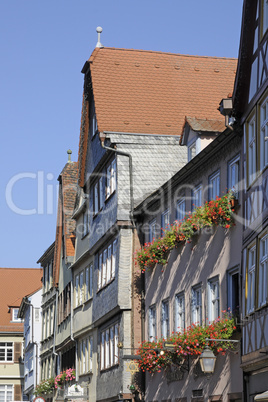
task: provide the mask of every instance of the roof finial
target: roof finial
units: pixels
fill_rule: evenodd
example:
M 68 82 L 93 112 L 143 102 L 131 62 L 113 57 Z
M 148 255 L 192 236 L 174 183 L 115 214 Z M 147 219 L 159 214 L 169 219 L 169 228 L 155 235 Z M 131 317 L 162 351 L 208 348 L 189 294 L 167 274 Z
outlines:
M 71 156 L 72 152 L 69 148 L 69 150 L 67 150 L 68 158 L 68 163 L 72 162 L 71 161 Z
M 96 30 L 98 34 L 98 40 L 96 46 L 98 48 L 102 48 L 103 46 L 100 41 L 100 34 L 101 34 L 103 29 L 101 28 L 103 27 L 98 26 L 96 29 Z

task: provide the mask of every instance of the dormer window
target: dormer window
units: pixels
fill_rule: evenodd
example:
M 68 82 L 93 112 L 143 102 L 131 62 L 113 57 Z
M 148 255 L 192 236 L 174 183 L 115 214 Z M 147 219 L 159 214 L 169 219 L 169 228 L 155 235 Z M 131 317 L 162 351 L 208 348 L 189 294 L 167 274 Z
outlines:
M 190 145 L 188 147 L 188 162 L 192 160 L 195 157 L 197 152 L 196 151 L 196 141 L 195 141 Z
M 23 322 L 23 320 L 19 318 L 18 317 L 19 308 L 12 308 L 12 322 L 19 322 L 19 323 Z

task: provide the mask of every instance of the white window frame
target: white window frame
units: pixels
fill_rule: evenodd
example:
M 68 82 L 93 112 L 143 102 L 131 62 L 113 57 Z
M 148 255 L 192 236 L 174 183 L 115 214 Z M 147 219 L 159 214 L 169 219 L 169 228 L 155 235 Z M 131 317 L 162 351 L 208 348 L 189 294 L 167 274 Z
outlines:
M 220 170 L 218 170 L 211 175 L 210 175 L 208 180 L 209 190 L 209 200 L 215 200 L 217 196 L 218 198 L 220 195 Z
M 192 319 L 191 321 L 193 324 L 202 325 L 202 312 L 203 308 L 202 297 L 202 286 L 203 285 L 199 284 L 192 287 L 191 305 L 192 309 Z
M 95 108 L 94 108 L 92 116 L 92 137 L 94 137 L 98 130 L 97 120 L 95 110 Z
M 75 305 L 76 307 L 79 306 L 79 274 L 75 275 Z
M 84 300 L 84 271 L 81 271 L 79 274 L 79 305 L 83 304 Z
M 100 359 L 101 363 L 101 371 L 118 365 L 119 360 L 118 359 L 118 352 L 119 330 L 119 324 L 117 323 L 101 331 L 100 335 L 101 339 L 100 351 L 101 355 Z
M 16 322 L 20 323 L 24 321 L 23 319 L 19 318 L 18 317 L 19 308 L 12 308 L 12 322 Z
M 93 264 L 91 263 L 87 268 L 86 266 L 85 275 L 85 301 L 86 301 L 92 298 L 93 294 Z
M 100 254 L 99 252 L 98 259 L 98 290 L 99 290 L 104 287 L 112 281 L 115 277 L 115 275 L 117 260 L 116 255 L 117 257 L 117 239 L 116 239 L 111 242 L 108 245 L 105 249 L 104 248 Z
M 170 225 L 170 213 L 169 209 L 166 209 L 161 215 L 161 226 L 162 236 L 164 236 L 165 232 L 169 229 Z
M 254 115 L 249 121 L 247 127 L 247 160 L 248 170 L 247 168 L 248 185 L 249 185 L 255 180 L 256 176 L 257 167 L 256 154 L 256 120 L 255 113 Z
M 6 402 L 11 401 L 14 401 L 14 385 L 12 384 L 0 384 L 0 395 L 4 396 L 2 397 L 4 398 L 0 397 Z
M 115 159 L 107 166 L 106 173 L 107 171 L 106 180 L 106 199 L 107 199 L 116 191 L 117 185 L 116 180 L 117 182 L 116 175 L 116 159 Z
M 104 179 L 102 175 L 96 182 L 93 187 L 93 205 L 94 215 L 97 215 L 102 209 L 104 205 L 103 183 L 103 181 Z
M 176 208 L 176 218 L 179 222 L 183 221 L 186 215 L 186 202 L 184 197 L 177 201 Z
M 247 308 L 247 314 L 249 314 L 253 312 L 255 308 L 255 283 L 256 261 L 256 244 L 255 244 L 248 248 L 247 259 L 247 304 L 246 302 Z
M 150 243 L 154 241 L 156 237 L 156 220 L 155 218 L 149 222 L 149 241 Z
M 153 305 L 149 307 L 148 312 L 148 335 L 149 341 L 153 342 L 156 341 L 157 332 L 156 321 L 156 307 L 157 306 Z
M 228 190 L 232 190 L 236 195 L 238 199 L 240 187 L 239 189 L 240 173 L 240 155 L 237 155 L 232 159 L 228 162 L 227 181 L 227 186 Z
M 202 204 L 202 184 L 198 184 L 192 191 L 192 210 L 201 206 Z
M 174 332 L 183 332 L 183 331 L 185 328 L 185 293 L 183 292 L 181 292 L 175 295 L 175 306 L 174 311 L 175 315 L 174 320 Z
M 263 170 L 268 164 L 268 97 L 266 97 L 266 98 L 260 105 L 260 169 Z
M 166 339 L 167 339 L 170 334 L 170 328 L 169 309 L 170 311 L 169 304 L 169 299 L 167 299 L 162 301 L 162 306 L 161 304 L 162 309 L 161 314 L 161 336 Z
M 219 278 L 218 276 L 208 280 L 207 288 L 208 294 L 208 298 L 207 296 L 208 302 L 208 322 L 212 322 L 218 319 L 220 315 L 220 291 L 219 282 Z
M 197 151 L 197 141 L 196 139 L 188 145 L 188 162 L 189 162 L 196 156 L 198 152 Z
M 12 363 L 14 360 L 14 343 L 12 342 L 0 342 L 0 352 L 1 358 L 3 357 L 3 361 L 2 358 L 0 361 L 0 363 Z
M 266 233 L 259 238 L 259 262 L 258 283 L 258 306 L 261 307 L 267 304 L 268 300 L 268 245 L 268 234 Z

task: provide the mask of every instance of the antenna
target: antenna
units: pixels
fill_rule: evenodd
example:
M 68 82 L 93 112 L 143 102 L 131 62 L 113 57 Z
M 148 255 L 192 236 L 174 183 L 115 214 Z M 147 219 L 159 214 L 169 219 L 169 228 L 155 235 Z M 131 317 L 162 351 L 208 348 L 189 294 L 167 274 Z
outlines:
M 103 46 L 100 41 L 100 34 L 101 34 L 103 30 L 102 27 L 98 26 L 96 29 L 96 30 L 98 34 L 98 40 L 96 46 L 98 48 L 102 48 Z

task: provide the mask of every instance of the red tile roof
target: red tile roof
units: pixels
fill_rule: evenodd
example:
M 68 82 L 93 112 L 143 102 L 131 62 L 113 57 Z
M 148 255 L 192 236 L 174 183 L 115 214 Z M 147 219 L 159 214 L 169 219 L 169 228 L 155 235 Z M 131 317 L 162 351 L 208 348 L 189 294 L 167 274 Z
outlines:
M 237 59 L 183 55 L 149 51 L 108 48 L 96 48 L 90 57 L 89 61 L 98 127 L 99 131 L 126 132 L 153 134 L 180 135 L 184 124 L 185 116 L 193 116 L 200 118 L 224 120 L 217 109 L 220 101 L 232 91 L 234 82 L 237 63 Z
M 41 287 L 42 269 L 24 268 L 0 268 L 0 332 L 23 332 L 23 323 L 10 323 L 12 315 L 9 311 L 9 307 L 19 308 L 23 297 L 28 294 L 31 294 Z

